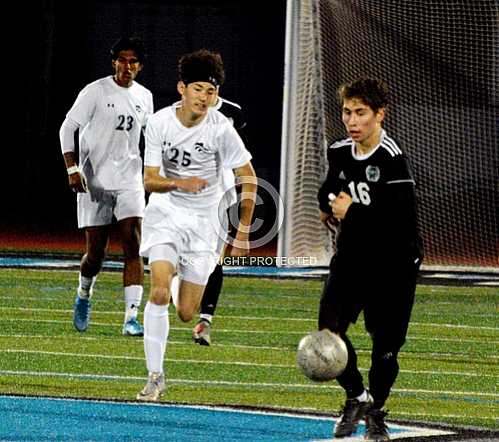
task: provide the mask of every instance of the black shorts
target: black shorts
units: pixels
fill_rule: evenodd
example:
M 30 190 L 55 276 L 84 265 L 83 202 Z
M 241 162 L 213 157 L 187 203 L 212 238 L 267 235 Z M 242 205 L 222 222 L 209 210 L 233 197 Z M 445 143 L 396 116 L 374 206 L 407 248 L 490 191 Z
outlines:
M 319 329 L 326 328 L 341 334 L 345 334 L 350 324 L 356 322 L 362 310 L 364 314 L 365 327 L 370 334 L 392 347 L 400 348 L 404 343 L 414 301 L 417 275 L 420 266 L 419 261 L 415 263 L 413 257 L 404 257 L 394 260 L 380 260 L 376 263 L 374 258 L 367 263 L 354 258 L 350 259 L 335 255 L 330 262 L 330 272 L 325 283 L 320 303 L 319 318 Z

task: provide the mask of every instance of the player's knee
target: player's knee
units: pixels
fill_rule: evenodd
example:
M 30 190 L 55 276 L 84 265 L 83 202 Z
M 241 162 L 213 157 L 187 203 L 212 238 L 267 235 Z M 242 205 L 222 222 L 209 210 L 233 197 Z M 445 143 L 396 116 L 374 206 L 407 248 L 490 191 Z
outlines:
M 127 247 L 123 249 L 123 255 L 125 262 L 134 262 L 136 261 L 138 263 L 142 261 L 142 259 L 139 254 L 139 247 L 134 248 L 128 247 Z
M 188 309 L 180 307 L 177 311 L 178 316 L 181 321 L 184 322 L 188 322 L 192 320 L 194 315 L 194 310 L 192 309 Z
M 386 348 L 380 349 L 374 348 L 371 357 L 372 361 L 372 365 L 378 369 L 388 374 L 389 373 L 396 376 L 398 372 L 399 368 L 398 361 L 398 351 L 395 349 L 390 349 Z
M 98 272 L 101 268 L 103 264 L 105 256 L 106 255 L 105 250 L 91 249 L 84 256 L 82 260 L 82 264 Z
M 169 301 L 169 290 L 165 287 L 152 287 L 150 291 L 150 293 L 149 300 L 153 303 L 159 305 L 163 305 L 168 303 Z

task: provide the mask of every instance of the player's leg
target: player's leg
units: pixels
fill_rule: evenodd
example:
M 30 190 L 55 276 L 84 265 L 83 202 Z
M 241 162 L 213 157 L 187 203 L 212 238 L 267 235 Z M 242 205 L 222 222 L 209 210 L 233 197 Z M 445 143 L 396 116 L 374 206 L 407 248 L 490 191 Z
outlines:
M 148 377 L 146 385 L 137 395 L 137 400 L 150 401 L 158 401 L 165 389 L 164 367 L 163 366 L 169 331 L 169 323 L 168 308 L 170 300 L 170 287 L 172 278 L 176 271 L 176 252 L 173 246 L 166 244 L 151 247 L 149 254 L 150 277 L 151 283 L 149 298 L 144 310 L 144 347 Z
M 210 276 L 204 291 L 201 302 L 199 320 L 192 332 L 192 337 L 195 343 L 202 345 L 211 345 L 211 325 L 223 284 L 223 267 L 219 262 Z
M 74 306 L 73 321 L 75 327 L 78 331 L 83 332 L 88 328 L 91 308 L 91 299 L 96 278 L 102 267 L 103 262 L 106 255 L 109 238 L 109 225 L 102 226 L 88 227 L 85 230 L 86 244 L 86 251 L 81 260 L 80 264 L 79 283 Z
M 91 305 L 90 299 L 93 293 L 93 289 L 97 275 L 100 271 L 107 251 L 109 236 L 110 226 L 112 222 L 113 210 L 113 201 L 110 194 L 103 191 L 96 193 L 91 189 L 86 193 L 78 193 L 77 202 L 78 228 L 85 229 L 86 249 L 85 253 L 81 260 L 79 276 L 79 284 L 75 301 L 73 319 L 75 328 L 79 331 L 85 331 L 88 327 Z
M 192 320 L 194 316 L 199 310 L 200 302 L 206 285 L 191 282 L 180 278 L 179 297 L 178 295 L 177 313 L 178 317 L 184 322 L 188 322 Z
M 211 274 L 206 285 L 201 301 L 199 319 L 192 331 L 192 338 L 195 343 L 206 346 L 211 345 L 211 333 L 212 323 L 215 312 L 222 289 L 223 285 L 223 266 L 219 261 Z M 227 211 L 221 212 L 221 229 L 218 236 L 217 247 L 217 252 L 221 257 L 225 256 L 227 242 L 226 241 L 229 222 L 229 216 Z
M 118 220 L 118 225 L 124 257 L 124 264 L 123 279 L 125 303 L 125 315 L 123 327 L 123 334 L 133 336 L 143 336 L 143 328 L 140 324 L 137 317 L 143 294 L 143 277 L 144 273 L 143 260 L 139 254 L 140 240 L 141 218 L 134 217 Z
M 115 192 L 114 196 L 115 200 L 114 213 L 118 222 L 118 226 L 124 257 L 123 286 L 124 284 L 125 314 L 122 332 L 124 335 L 137 336 L 143 336 L 143 328 L 140 324 L 137 317 L 143 294 L 143 277 L 144 271 L 143 260 L 139 253 L 141 237 L 141 224 L 144 212 L 145 200 L 143 188 L 136 190 L 128 190 Z
M 350 324 L 355 322 L 360 311 L 360 303 L 354 301 L 357 290 L 348 271 L 349 267 L 348 263 L 334 257 L 331 261 L 329 274 L 324 286 L 319 309 L 319 330 L 326 328 L 340 335 L 346 344 L 348 352 L 348 361 L 345 370 L 336 379 L 346 394 L 346 399 L 339 422 L 335 426 L 334 433 L 337 438 L 350 436 L 355 432 L 360 421 L 372 404 L 372 398 L 364 386 L 363 379 L 357 365 L 357 355 L 355 349 L 346 333 Z
M 402 260 L 392 265 L 388 265 L 385 269 L 378 269 L 378 279 L 388 267 L 391 273 L 384 278 L 381 276 L 380 289 L 373 288 L 374 292 L 382 295 L 383 299 L 377 299 L 374 303 L 369 303 L 364 312 L 366 328 L 371 336 L 373 341 L 371 358 L 371 367 L 369 373 L 369 388 L 374 400 L 373 406 L 366 416 L 367 432 L 367 437 L 378 440 L 389 440 L 388 429 L 384 422 L 386 413 L 382 410 L 399 373 L 398 355 L 401 348 L 405 342 L 414 300 L 418 267 L 411 260 L 404 265 Z
M 179 291 L 177 309 L 177 313 L 180 319 L 185 322 L 190 321 L 199 310 L 202 297 L 209 278 L 218 260 L 218 254 L 214 251 L 212 252 L 207 251 L 203 252 L 193 252 L 187 253 L 180 258 L 179 263 L 180 286 Z M 213 233 L 206 229 L 206 238 Z

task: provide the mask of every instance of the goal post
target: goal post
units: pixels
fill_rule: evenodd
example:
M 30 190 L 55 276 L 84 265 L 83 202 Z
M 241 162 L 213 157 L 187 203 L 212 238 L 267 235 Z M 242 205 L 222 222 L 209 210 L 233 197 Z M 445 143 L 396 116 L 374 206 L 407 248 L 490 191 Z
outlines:
M 319 209 L 316 194 L 326 174 L 326 149 L 333 139 L 345 136 L 336 99 L 336 89 L 343 82 L 361 76 L 372 76 L 384 79 L 389 85 L 392 105 L 385 123 L 386 130 L 398 140 L 409 156 L 417 183 L 421 229 L 426 250 L 425 267 L 452 269 L 468 268 L 499 272 L 498 244 L 499 240 L 499 68 L 497 55 L 499 48 L 498 6 L 494 0 L 464 0 L 449 2 L 436 2 L 432 0 L 416 0 L 409 2 L 366 0 L 287 0 L 287 16 L 280 191 L 284 204 L 283 224 L 278 237 L 278 257 L 314 257 L 315 265 L 326 266 L 334 250 L 332 238 L 318 218 Z
M 328 262 L 331 251 L 331 238 L 327 230 L 323 228 L 318 216 L 317 192 L 320 181 L 325 177 L 326 141 L 324 132 L 321 128 L 324 121 L 321 101 L 320 86 L 317 45 L 314 39 L 316 26 L 312 1 L 288 1 L 286 23 L 285 83 L 284 91 L 280 186 L 280 192 L 284 205 L 283 223 L 278 238 L 278 257 L 313 257 L 316 265 L 324 265 Z

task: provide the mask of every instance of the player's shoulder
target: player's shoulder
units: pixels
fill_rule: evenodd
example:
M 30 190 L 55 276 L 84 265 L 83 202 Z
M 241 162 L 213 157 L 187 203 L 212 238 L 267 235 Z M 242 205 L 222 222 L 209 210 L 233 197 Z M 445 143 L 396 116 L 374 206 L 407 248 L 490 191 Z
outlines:
M 232 123 L 237 130 L 242 129 L 246 124 L 241 106 L 234 102 L 228 100 L 219 96 L 217 104 L 213 107 L 227 117 Z
M 334 140 L 329 146 L 329 150 L 342 150 L 350 148 L 352 144 L 352 139 L 350 138 L 341 138 Z
M 380 147 L 379 151 L 385 156 L 389 158 L 393 158 L 400 157 L 404 156 L 404 151 L 399 142 L 392 137 L 387 135 L 386 133 L 383 133 L 380 143 Z
M 232 125 L 230 121 L 227 116 L 220 111 L 213 107 L 208 110 L 207 117 L 208 121 L 210 124 L 219 125 L 223 126 L 227 124 Z
M 352 142 L 351 138 L 339 138 L 334 140 L 330 143 L 326 153 L 329 162 L 331 162 L 331 158 L 343 154 L 343 152 L 350 152 L 351 150 Z
M 108 87 L 110 80 L 112 77 L 111 76 L 107 76 L 107 77 L 100 78 L 93 81 L 89 83 L 84 87 L 82 91 L 90 92 L 99 91 L 100 91 L 105 88 Z
M 216 105 L 214 107 L 215 109 L 221 111 L 222 113 L 227 112 L 241 113 L 242 112 L 242 108 L 239 104 L 226 99 L 222 97 L 218 97 L 218 101 Z
M 343 152 L 351 152 L 352 140 L 351 138 L 340 138 L 335 140 L 328 146 L 327 153 L 328 158 L 329 158 L 334 155 L 337 155 Z
M 169 121 L 172 120 L 175 115 L 175 105 L 171 105 L 162 108 L 158 110 L 151 115 L 149 119 L 148 125 L 152 124 L 150 123 L 157 124 L 168 124 Z
M 133 82 L 133 88 L 134 86 L 135 90 L 142 94 L 147 95 L 151 95 L 152 97 L 152 92 L 147 88 L 140 83 L 136 81 Z

